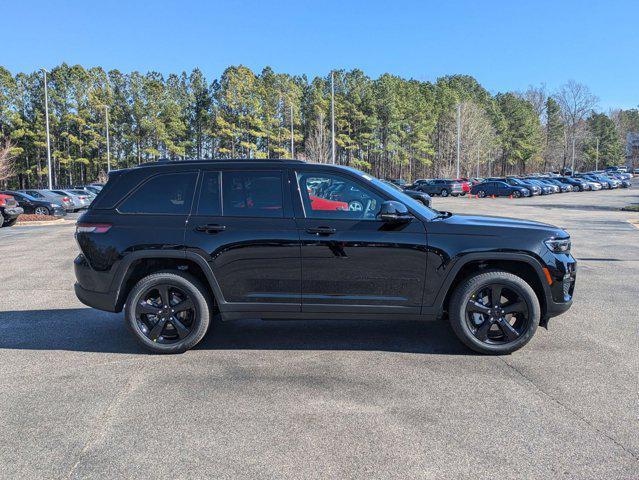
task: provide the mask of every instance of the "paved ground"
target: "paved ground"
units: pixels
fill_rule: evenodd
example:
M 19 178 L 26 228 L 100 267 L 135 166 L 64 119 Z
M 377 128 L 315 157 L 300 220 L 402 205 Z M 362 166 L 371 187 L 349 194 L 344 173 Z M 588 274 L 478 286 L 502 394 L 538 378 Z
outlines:
M 446 210 L 524 217 L 566 226 L 573 236 L 573 250 L 580 263 L 574 308 L 551 323 L 549 332 L 542 329 L 524 350 L 503 358 L 478 356 L 461 347 L 446 324 L 406 322 L 271 322 L 249 321 L 218 326 L 197 349 L 180 356 L 164 357 L 144 354 L 129 337 L 121 317 L 84 308 L 74 297 L 71 262 L 76 253 L 72 224 L 38 227 L 18 227 L 0 230 L 0 478 L 416 478 L 639 479 L 639 230 L 627 221 L 639 217 L 616 209 L 638 199 L 639 189 L 560 195 L 524 200 L 435 199 L 435 206 Z

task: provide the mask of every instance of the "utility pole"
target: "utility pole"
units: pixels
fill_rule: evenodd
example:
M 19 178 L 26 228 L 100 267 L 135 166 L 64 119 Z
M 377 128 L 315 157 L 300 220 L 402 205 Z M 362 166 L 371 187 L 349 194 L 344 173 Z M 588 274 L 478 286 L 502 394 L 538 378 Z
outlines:
M 294 134 L 293 113 L 293 106 L 291 102 L 290 107 L 290 135 L 291 133 L 290 142 L 290 146 L 291 158 L 294 158 Z
M 49 190 L 53 190 L 53 185 L 52 168 L 50 146 L 49 116 L 48 111 L 48 98 L 47 75 L 47 70 L 43 68 L 40 68 L 44 75 L 45 108 L 46 129 L 47 151 L 47 156 L 48 178 L 48 184 Z
M 598 170 L 598 166 L 599 152 L 599 140 L 597 136 L 596 141 L 596 166 L 595 170 Z
M 482 141 L 478 142 L 477 155 L 477 168 L 476 177 L 479 178 L 480 164 L 480 154 L 481 142 Z
M 572 139 L 572 173 L 574 176 L 575 170 L 575 132 L 573 132 Z
M 335 137 L 335 121 L 334 98 L 334 74 L 335 73 L 331 72 L 331 120 L 332 142 L 332 164 L 336 164 L 336 158 Z
M 107 163 L 107 172 L 110 172 L 111 168 L 110 167 L 110 147 L 109 130 L 108 109 L 109 107 L 106 105 L 104 105 L 105 111 L 106 136 L 106 141 Z
M 458 103 L 457 108 L 457 157 L 456 174 L 456 178 L 460 178 L 460 160 L 461 138 L 461 103 Z

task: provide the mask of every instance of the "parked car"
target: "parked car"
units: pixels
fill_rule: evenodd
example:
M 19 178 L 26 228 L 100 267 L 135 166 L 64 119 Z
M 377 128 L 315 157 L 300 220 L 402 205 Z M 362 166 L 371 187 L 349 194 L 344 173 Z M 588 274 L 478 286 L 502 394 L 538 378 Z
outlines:
M 561 188 L 553 183 L 543 178 L 539 177 L 532 177 L 532 179 L 542 184 L 550 187 L 551 189 L 551 193 L 559 193 L 561 192 Z
M 525 178 L 519 178 L 519 180 L 526 184 L 530 185 L 537 186 L 540 190 L 541 195 L 548 195 L 554 193 L 554 189 L 551 186 L 536 180 L 537 179 Z
M 591 174 L 587 173 L 588 174 L 577 174 L 576 176 L 579 178 L 584 178 L 592 182 L 599 183 L 603 189 L 610 189 L 615 188 L 613 181 L 602 176 L 601 177 L 595 174 Z
M 412 187 L 413 190 L 424 192 L 430 195 L 439 195 L 443 197 L 446 197 L 450 195 L 455 196 L 464 195 L 465 193 L 461 183 L 453 180 L 445 179 L 431 179 L 429 180 L 419 180 L 414 183 Z
M 572 177 L 559 176 L 554 179 L 560 182 L 571 186 L 574 191 L 578 191 L 582 192 L 591 189 L 585 180 L 579 179 L 572 178 Z
M 0 193 L 0 227 L 8 227 L 12 226 L 16 223 L 19 216 L 23 213 L 23 209 L 12 195 L 4 193 Z
M 69 189 L 68 192 L 75 195 L 88 197 L 87 198 L 90 204 L 97 196 L 97 194 L 93 193 L 93 192 L 81 189 Z
M 402 188 L 393 183 L 389 181 L 383 181 L 390 186 L 416 200 L 420 202 L 429 207 L 431 206 L 432 202 L 432 198 L 427 193 L 409 188 Z
M 514 185 L 510 185 L 503 181 L 486 181 L 482 183 L 474 185 L 471 189 L 471 194 L 476 195 L 480 198 L 483 198 L 487 196 L 512 196 L 517 198 L 530 196 L 530 190 L 526 187 Z
M 27 189 L 25 190 L 17 190 L 20 192 L 26 193 L 31 196 L 40 200 L 47 201 L 51 203 L 56 203 L 61 205 L 68 211 L 75 211 L 75 206 L 70 197 L 65 195 L 63 196 L 55 193 L 49 190 L 43 189 Z
M 75 260 L 76 294 L 84 304 L 107 311 L 122 312 L 130 331 L 142 346 L 159 353 L 183 352 L 203 340 L 214 314 L 224 321 L 248 318 L 378 318 L 435 320 L 445 315 L 459 339 L 475 351 L 490 354 L 506 354 L 521 348 L 547 320 L 568 310 L 572 303 L 576 272 L 569 234 L 561 228 L 533 221 L 454 214 L 433 210 L 367 174 L 345 166 L 313 164 L 298 161 L 204 160 L 155 163 L 113 172 L 102 193 L 77 222 L 76 239 L 81 251 Z M 369 200 L 363 210 L 313 210 L 307 181 L 320 179 L 347 185 L 342 191 L 357 190 Z
M 61 196 L 66 196 L 72 200 L 74 208 L 74 211 L 78 211 L 83 209 L 88 208 L 91 202 L 86 194 L 74 194 L 69 190 L 64 190 L 58 189 L 51 191 Z
M 390 178 L 386 180 L 402 188 L 406 187 L 408 185 L 406 181 L 407 180 L 397 178 L 391 179 Z
M 42 215 L 64 216 L 67 214 L 65 209 L 59 204 L 50 202 L 46 200 L 41 200 L 23 192 L 17 191 L 4 191 L 0 193 L 11 195 L 15 198 L 23 209 L 24 213 Z
M 471 185 L 469 179 L 465 178 L 459 178 L 454 180 L 454 181 L 459 182 L 462 186 L 463 195 L 470 192 Z
M 498 177 L 492 177 L 485 180 L 492 181 L 504 182 L 512 186 L 516 186 L 526 188 L 529 192 L 530 196 L 539 195 L 541 194 L 541 187 L 532 184 L 526 183 L 520 179 L 513 177 L 504 178 Z
M 549 177 L 542 177 L 543 180 L 552 184 L 556 186 L 560 189 L 558 193 L 564 193 L 571 192 L 574 190 L 573 189 L 572 185 L 565 183 L 560 181 L 559 178 Z

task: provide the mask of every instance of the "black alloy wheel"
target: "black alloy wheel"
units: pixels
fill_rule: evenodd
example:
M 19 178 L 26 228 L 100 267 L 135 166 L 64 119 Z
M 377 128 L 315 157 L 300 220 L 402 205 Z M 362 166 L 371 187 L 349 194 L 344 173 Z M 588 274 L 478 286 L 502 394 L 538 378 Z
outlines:
M 478 271 L 462 281 L 455 290 L 449 304 L 449 319 L 451 327 L 461 342 L 475 351 L 486 354 L 509 354 L 524 346 L 533 337 L 541 318 L 541 309 L 537 295 L 531 286 L 522 278 L 510 272 L 498 270 Z
M 526 331 L 530 318 L 530 309 L 526 302 L 515 288 L 506 286 L 502 284 L 489 284 L 478 289 L 471 297 L 466 306 L 466 322 L 474 336 L 480 341 L 485 343 L 502 345 L 515 341 Z
M 194 302 L 186 292 L 176 286 L 168 284 L 160 284 L 151 287 L 144 292 L 135 307 L 138 327 L 143 334 L 152 341 L 167 344 L 171 344 L 187 338 L 191 333 L 194 326 L 197 312 Z
M 156 353 L 181 353 L 195 346 L 205 335 L 209 327 L 213 302 L 206 287 L 194 276 L 182 271 L 161 271 L 142 278 L 133 288 L 129 294 L 125 306 L 125 321 L 138 342 L 148 349 Z

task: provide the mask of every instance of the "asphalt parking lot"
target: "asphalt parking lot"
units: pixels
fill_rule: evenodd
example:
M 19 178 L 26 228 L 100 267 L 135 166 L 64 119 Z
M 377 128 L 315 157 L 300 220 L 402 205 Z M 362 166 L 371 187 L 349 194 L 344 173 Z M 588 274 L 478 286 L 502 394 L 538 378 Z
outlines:
M 22 226 L 0 230 L 0 478 L 416 478 L 639 479 L 639 229 L 628 221 L 639 220 L 639 213 L 620 212 L 619 207 L 639 200 L 638 185 L 629 190 L 554 195 L 520 200 L 498 199 L 434 198 L 434 207 L 455 212 L 521 217 L 555 224 L 569 229 L 579 266 L 574 306 L 568 313 L 551 321 L 548 331 L 540 329 L 525 349 L 505 357 L 478 356 L 461 346 L 445 323 L 362 321 L 271 322 L 249 321 L 217 325 L 198 348 L 179 356 L 155 356 L 144 353 L 126 331 L 121 314 L 109 314 L 84 307 L 74 296 L 72 261 L 77 253 L 72 222 L 46 226 Z

